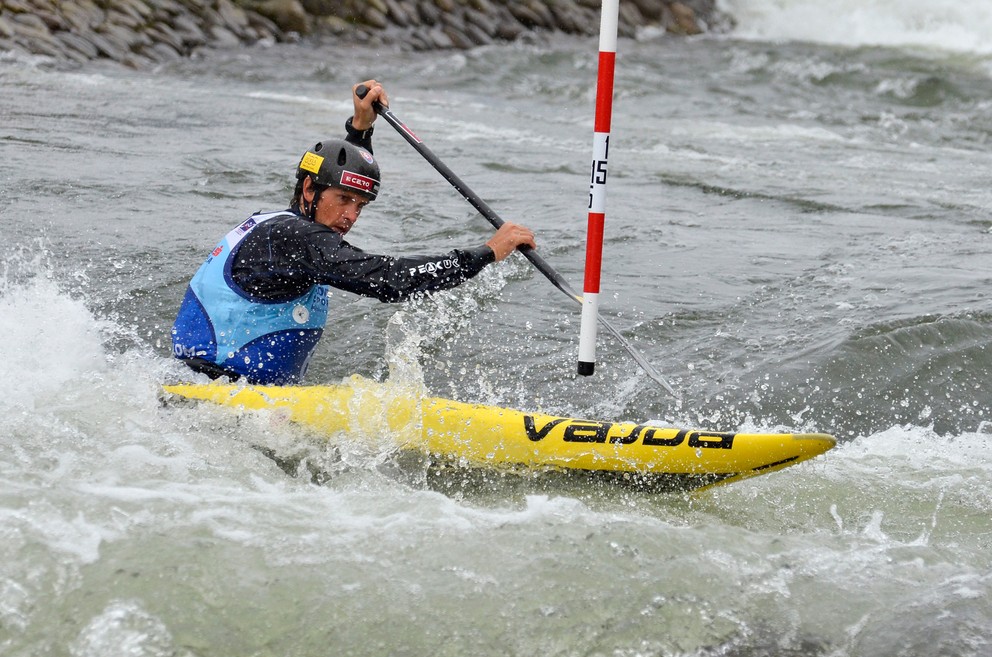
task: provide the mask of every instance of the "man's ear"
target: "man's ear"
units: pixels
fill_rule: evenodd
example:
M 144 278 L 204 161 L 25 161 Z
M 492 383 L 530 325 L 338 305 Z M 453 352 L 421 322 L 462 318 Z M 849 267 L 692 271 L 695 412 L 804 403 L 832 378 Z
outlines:
M 303 198 L 306 203 L 312 202 L 314 195 L 314 187 L 313 182 L 310 176 L 305 176 L 303 183 Z

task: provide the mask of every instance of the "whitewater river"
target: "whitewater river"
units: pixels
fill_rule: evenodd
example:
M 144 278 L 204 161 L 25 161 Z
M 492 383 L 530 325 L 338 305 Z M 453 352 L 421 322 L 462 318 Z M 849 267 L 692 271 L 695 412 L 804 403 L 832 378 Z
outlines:
M 419 655 L 980 657 L 992 654 L 992 63 L 992 20 L 984 3 L 934 2 L 945 24 L 927 27 L 925 3 L 872 3 L 873 11 L 811 2 L 738 2 L 739 34 L 686 40 L 647 33 L 619 44 L 601 309 L 679 391 L 676 401 L 645 377 L 618 344 L 601 335 L 596 376 L 575 377 L 579 309 L 517 255 L 453 292 L 403 307 L 333 293 L 332 319 L 309 373 L 310 383 L 338 382 L 351 375 L 420 382 L 436 395 L 581 417 L 668 422 L 718 430 L 815 431 L 835 434 L 839 447 L 806 464 L 696 495 L 652 493 L 543 477 L 432 475 L 421 462 L 393 453 L 388 435 L 331 445 L 265 415 L 238 418 L 224 408 L 163 406 L 159 386 L 188 374 L 170 358 L 169 330 L 189 277 L 221 236 L 250 213 L 287 206 L 296 159 L 309 143 L 342 133 L 350 84 L 374 75 L 388 86 L 394 112 L 504 217 L 534 227 L 544 258 L 581 289 L 597 41 L 562 37 L 460 53 L 402 53 L 385 49 L 287 46 L 214 54 L 143 73 L 101 64 L 64 71 L 40 61 L 0 57 L 0 654 L 13 657 Z M 383 121 L 375 134 L 384 190 L 351 233 L 353 243 L 379 253 L 430 253 L 483 243 L 492 228 Z M 775 4 L 792 10 L 784 23 L 767 9 Z

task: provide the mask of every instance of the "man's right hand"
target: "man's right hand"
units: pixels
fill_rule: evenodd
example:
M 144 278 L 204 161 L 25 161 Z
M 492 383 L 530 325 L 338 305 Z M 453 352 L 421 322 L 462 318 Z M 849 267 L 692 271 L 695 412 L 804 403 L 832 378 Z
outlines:
M 522 245 L 526 245 L 532 248 L 537 248 L 533 232 L 529 229 L 518 224 L 508 222 L 503 224 L 486 244 L 494 251 L 496 262 L 501 261 Z
M 377 114 L 373 108 L 373 103 L 377 101 L 388 107 L 388 97 L 384 88 L 375 79 L 370 79 L 352 86 L 354 113 L 352 120 L 352 126 L 355 130 L 362 131 L 368 130 L 377 118 Z M 369 90 L 364 98 L 359 98 L 356 92 L 358 87 L 364 85 Z

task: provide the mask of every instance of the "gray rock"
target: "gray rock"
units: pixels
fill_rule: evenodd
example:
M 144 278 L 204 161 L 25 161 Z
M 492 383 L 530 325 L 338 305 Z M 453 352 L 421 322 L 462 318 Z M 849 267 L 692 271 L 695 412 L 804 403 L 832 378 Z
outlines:
M 55 59 L 61 59 L 67 57 L 66 48 L 46 31 L 41 31 L 30 25 L 23 24 L 15 28 L 16 32 L 13 40 L 30 53 L 51 57 Z
M 149 69 L 155 62 L 147 57 L 146 57 L 135 52 L 127 52 L 120 61 L 124 65 L 130 68 L 139 69 Z
M 465 35 L 476 45 L 488 45 L 494 42 L 493 36 L 488 33 L 473 22 L 467 22 L 465 28 Z
M 441 21 L 443 25 L 460 31 L 464 29 L 465 21 L 464 13 L 459 11 L 454 11 L 443 13 Z
M 550 11 L 552 12 L 554 24 L 563 31 L 575 34 L 589 34 L 591 26 L 586 16 L 580 13 L 579 7 L 574 3 L 569 0 L 564 0 L 550 4 Z M 596 24 L 598 30 L 598 21 Z
M 73 61 L 106 57 L 134 66 L 192 55 L 203 45 L 232 49 L 246 43 L 294 40 L 314 32 L 360 43 L 371 43 L 414 50 L 468 48 L 499 40 L 542 39 L 530 32 L 548 30 L 591 35 L 598 31 L 601 0 L 0 0 L 0 37 L 5 47 Z M 670 32 L 687 35 L 728 26 L 730 21 L 721 20 L 715 0 L 623 0 L 620 5 L 620 35 L 632 36 L 639 25 L 660 24 Z
M 110 3 L 106 3 L 107 9 L 106 20 L 111 21 L 119 25 L 123 25 L 131 29 L 139 29 L 145 25 L 148 21 L 145 16 L 135 5 L 128 1 L 120 0 Z M 144 11 L 148 11 L 146 6 Z
M 650 22 L 657 22 L 662 20 L 666 5 L 662 2 L 658 0 L 630 0 L 638 8 L 644 19 Z
M 76 34 L 70 32 L 62 31 L 53 35 L 68 48 L 73 50 L 83 55 L 85 59 L 96 59 L 99 55 L 99 50 L 92 42 Z
M 618 27 L 618 35 L 626 37 L 631 37 L 635 36 L 637 26 L 645 24 L 643 17 L 636 5 L 630 4 L 620 3 L 620 19 Z
M 140 54 L 155 62 L 161 63 L 175 61 L 180 59 L 184 56 L 163 42 L 158 42 L 149 46 L 141 48 Z
M 442 30 L 438 28 L 428 31 L 428 37 L 431 43 L 433 43 L 435 48 L 444 49 L 450 49 L 454 47 L 454 43 L 448 35 Z
M 122 48 L 116 45 L 99 33 L 90 31 L 87 35 L 87 40 L 94 45 L 97 50 L 99 55 L 115 61 L 120 61 L 126 52 L 126 48 Z
M 384 29 L 388 24 L 385 12 L 374 6 L 367 6 L 363 15 L 363 22 L 368 25 L 377 29 Z
M 182 39 L 184 46 L 189 47 L 194 47 L 202 45 L 207 42 L 207 36 L 196 21 L 186 14 L 179 14 L 173 21 L 172 26 L 176 34 Z
M 34 7 L 23 0 L 4 0 L 3 4 L 8 11 L 15 14 L 24 13 L 31 13 L 34 9 Z
M 143 23 L 151 19 L 153 11 L 146 3 L 141 0 L 115 0 L 111 4 L 119 10 L 132 16 L 141 23 Z
M 262 38 L 268 37 L 281 38 L 281 30 L 273 21 L 255 12 L 248 13 L 249 26 Z
M 124 12 L 115 7 L 111 9 L 107 12 L 106 21 L 115 25 L 122 26 L 130 30 L 137 30 L 143 23 L 142 19 L 130 13 Z
M 461 30 L 451 26 L 443 28 L 444 33 L 450 38 L 455 48 L 466 50 L 478 45 L 474 42 Z
M 97 5 L 91 0 L 79 0 L 78 2 L 70 3 L 63 3 L 61 8 L 63 16 L 71 22 L 82 21 L 91 29 L 101 25 L 106 19 L 106 11 Z
M 299 0 L 264 0 L 251 6 L 253 9 L 263 16 L 271 20 L 284 32 L 294 32 L 307 35 L 310 31 L 310 17 L 304 9 Z
M 514 4 L 509 5 L 509 10 L 513 17 L 517 20 L 526 28 L 530 29 L 544 26 L 541 16 L 524 4 Z
M 525 31 L 525 27 L 507 8 L 503 7 L 498 12 L 497 19 L 496 38 L 508 41 L 515 41 Z
M 146 4 L 153 10 L 153 16 L 170 15 L 175 16 L 185 11 L 184 6 L 175 0 L 145 0 Z
M 247 16 L 243 9 L 234 5 L 230 0 L 218 0 L 217 7 L 217 13 L 224 24 L 235 34 L 241 36 L 246 35 L 249 25 Z
M 421 0 L 417 5 L 417 9 L 422 22 L 431 26 L 435 25 L 441 20 L 442 10 L 430 0 Z M 425 43 L 429 43 L 428 39 Z
M 691 7 L 679 2 L 674 2 L 669 7 L 672 18 L 672 23 L 666 25 L 666 29 L 675 33 L 687 35 L 694 35 L 702 32 L 701 28 L 698 23 L 695 13 Z
M 40 9 L 35 11 L 34 15 L 41 19 L 51 31 L 64 31 L 69 29 L 69 24 L 61 15 L 57 14 L 53 11 L 43 10 Z
M 154 26 L 146 30 L 146 34 L 156 43 L 163 43 L 173 50 L 178 53 L 185 53 L 186 51 L 182 38 L 166 24 L 162 23 Z
M 410 27 L 420 21 L 416 9 L 408 12 L 398 0 L 385 0 L 386 5 L 388 10 L 387 15 L 392 23 L 401 27 Z
M 208 28 L 209 40 L 209 45 L 224 48 L 234 48 L 241 44 L 239 37 L 224 26 L 219 24 L 214 24 Z
M 426 34 L 426 30 L 420 29 L 415 29 L 407 36 L 407 42 L 412 49 L 416 51 L 422 51 L 431 49 L 433 46 Z
M 17 27 L 14 28 L 20 32 L 27 28 L 34 32 L 38 32 L 46 34 L 51 33 L 45 21 L 35 14 L 23 13 L 15 13 L 9 17 Z
M 138 32 L 115 23 L 108 22 L 100 27 L 99 32 L 109 40 L 116 45 L 122 46 L 121 50 L 128 51 L 142 44 L 142 36 Z
M 130 51 L 131 46 L 129 38 L 123 38 L 111 24 L 105 24 L 92 34 L 100 37 L 109 44 L 113 52 L 117 53 L 118 57 L 114 57 L 117 59 Z M 100 47 L 94 40 L 94 46 Z
M 386 4 L 385 0 L 362 0 L 361 4 L 367 5 L 367 6 L 376 10 L 384 15 L 388 13 L 388 8 Z
M 0 52 L 23 52 L 23 50 L 13 39 L 7 38 L 0 36 Z
M 300 0 L 301 6 L 307 14 L 320 17 L 329 16 L 335 16 L 342 12 L 344 8 L 340 0 Z
M 466 22 L 485 33 L 490 38 L 495 36 L 497 32 L 497 22 L 492 13 L 477 11 L 470 11 L 466 13 Z
M 15 33 L 14 28 L 4 17 L 5 16 L 0 15 L 0 38 L 9 39 L 13 37 Z
M 543 0 L 526 0 L 526 6 L 539 16 L 540 20 L 539 26 L 549 28 L 555 27 L 555 22 L 554 17 L 546 2 Z
M 487 0 L 468 0 L 467 6 L 484 14 L 493 14 L 495 10 L 494 6 Z

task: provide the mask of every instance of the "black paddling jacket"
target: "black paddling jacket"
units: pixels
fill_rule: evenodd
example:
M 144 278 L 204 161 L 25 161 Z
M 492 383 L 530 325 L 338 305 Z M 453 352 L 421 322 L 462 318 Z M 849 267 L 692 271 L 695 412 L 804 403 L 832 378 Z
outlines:
M 442 255 L 399 257 L 372 254 L 350 244 L 339 233 L 295 213 L 274 218 L 257 227 L 244 239 L 235 256 L 231 271 L 234 283 L 250 297 L 267 301 L 284 301 L 301 296 L 315 285 L 326 285 L 386 302 L 403 301 L 414 295 L 453 288 L 478 274 L 484 267 L 496 260 L 493 251 L 486 246 L 469 249 L 456 249 Z

